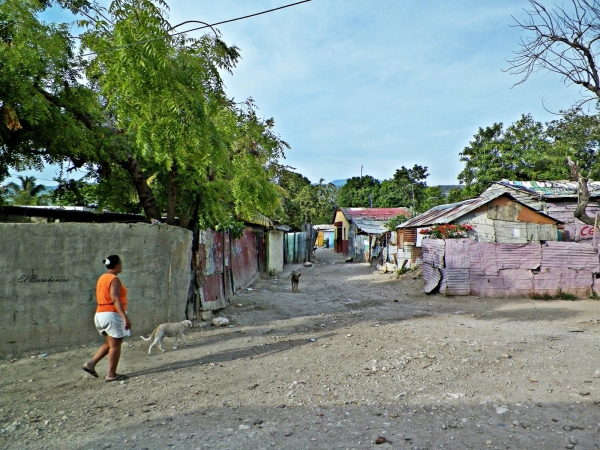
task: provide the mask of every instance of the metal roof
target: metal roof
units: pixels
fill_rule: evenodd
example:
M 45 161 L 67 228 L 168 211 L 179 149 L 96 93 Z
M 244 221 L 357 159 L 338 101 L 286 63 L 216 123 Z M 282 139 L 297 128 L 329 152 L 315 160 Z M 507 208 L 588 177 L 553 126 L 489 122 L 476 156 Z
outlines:
M 11 216 L 32 217 L 43 217 L 78 222 L 150 222 L 144 215 L 127 213 L 119 213 L 108 211 L 103 211 L 86 207 L 70 206 L 37 206 L 9 205 L 0 206 L 0 214 Z
M 379 235 L 389 231 L 385 225 L 385 221 L 381 221 L 364 218 L 356 218 L 351 221 L 353 222 L 360 231 L 369 234 L 375 234 Z
M 316 225 L 313 225 L 313 229 L 317 230 L 318 231 L 334 231 L 334 226 L 331 224 L 320 224 Z
M 410 211 L 404 208 L 340 208 L 343 214 L 348 221 L 352 221 L 357 218 L 371 219 L 380 221 L 382 220 L 386 221 L 398 215 L 403 214 L 410 218 Z
M 579 190 L 579 184 L 575 181 L 562 180 L 550 181 L 512 181 L 504 179 L 493 184 L 495 184 L 526 192 L 526 193 L 543 198 L 577 198 Z M 589 181 L 588 186 L 591 197 L 600 197 L 600 181 Z
M 446 224 L 451 223 L 470 212 L 488 203 L 496 198 L 503 196 L 509 197 L 514 201 L 535 212 L 543 216 L 550 218 L 558 223 L 562 222 L 543 213 L 535 210 L 524 204 L 506 192 L 497 192 L 493 193 L 488 193 L 488 195 L 466 200 L 461 202 L 450 204 L 440 205 L 430 209 L 426 212 L 411 219 L 397 226 L 396 228 L 407 228 L 424 227 L 439 224 Z

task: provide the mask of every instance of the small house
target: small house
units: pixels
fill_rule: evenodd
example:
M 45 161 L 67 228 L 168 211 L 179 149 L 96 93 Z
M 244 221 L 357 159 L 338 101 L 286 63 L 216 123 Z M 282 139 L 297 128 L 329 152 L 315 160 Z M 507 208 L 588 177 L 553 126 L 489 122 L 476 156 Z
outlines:
M 492 184 L 480 197 L 493 196 L 500 192 L 507 192 L 520 202 L 534 209 L 560 221 L 564 224 L 564 241 L 592 241 L 594 236 L 594 226 L 585 224 L 574 217 L 574 212 L 577 206 L 579 191 L 579 186 L 577 182 L 564 180 L 550 181 L 514 181 L 502 180 Z M 591 180 L 588 184 L 590 200 L 586 209 L 587 215 L 593 217 L 600 211 L 600 182 Z
M 314 225 L 313 228 L 316 233 L 316 240 L 315 244 L 317 247 L 334 248 L 335 234 L 334 226 L 330 224 L 322 224 L 318 225 Z
M 423 236 L 420 232 L 436 225 L 461 224 L 468 224 L 473 227 L 473 231 L 469 233 L 471 238 L 480 242 L 512 243 L 517 244 L 533 242 L 562 240 L 562 222 L 519 201 L 509 193 L 498 191 L 498 192 L 456 203 L 437 206 L 397 226 L 398 240 L 398 251 L 396 259 L 398 264 L 412 266 L 421 264 L 422 258 L 421 244 Z
M 378 238 L 387 232 L 386 222 L 399 215 L 404 215 L 410 218 L 410 211 L 404 208 L 341 208 L 335 211 L 333 223 L 335 230 L 335 252 L 351 257 L 356 261 L 365 262 L 370 260 L 373 255 L 373 251 L 380 247 Z

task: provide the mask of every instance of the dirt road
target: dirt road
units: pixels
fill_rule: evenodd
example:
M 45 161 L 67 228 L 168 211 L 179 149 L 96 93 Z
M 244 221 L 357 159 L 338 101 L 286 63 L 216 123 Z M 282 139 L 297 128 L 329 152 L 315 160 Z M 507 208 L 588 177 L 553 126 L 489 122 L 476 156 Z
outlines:
M 104 383 L 105 361 L 98 366 L 101 379 L 91 378 L 79 368 L 96 346 L 0 362 L 0 448 L 65 449 L 338 449 L 406 448 L 421 449 L 600 449 L 600 302 L 591 300 L 567 301 L 543 301 L 430 296 L 422 294 L 422 281 L 407 273 L 398 280 L 394 274 L 381 274 L 364 264 L 347 264 L 329 250 L 318 250 L 314 267 L 290 266 L 278 277 L 264 278 L 237 295 L 232 305 L 222 313 L 232 321 L 232 327 L 199 327 L 186 334 L 191 345 L 172 352 L 169 338 L 165 342 L 168 352 L 147 356 L 148 343 L 136 337 L 126 341 L 119 370 L 131 377 L 123 383 Z M 299 293 L 292 293 L 288 276 L 291 270 L 302 271 Z

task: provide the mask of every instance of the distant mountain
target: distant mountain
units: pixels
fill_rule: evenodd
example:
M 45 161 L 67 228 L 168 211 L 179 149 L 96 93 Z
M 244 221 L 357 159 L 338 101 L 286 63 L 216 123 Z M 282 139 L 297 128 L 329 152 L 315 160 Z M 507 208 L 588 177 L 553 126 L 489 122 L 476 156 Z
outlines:
M 348 179 L 340 179 L 338 180 L 334 180 L 330 182 L 330 183 L 339 188 L 339 187 L 344 186 Z

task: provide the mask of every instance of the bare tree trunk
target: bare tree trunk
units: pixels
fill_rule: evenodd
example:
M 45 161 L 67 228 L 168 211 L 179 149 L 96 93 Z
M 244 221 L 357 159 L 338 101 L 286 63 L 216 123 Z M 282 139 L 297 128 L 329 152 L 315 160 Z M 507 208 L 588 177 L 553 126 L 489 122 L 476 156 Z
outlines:
M 176 212 L 177 192 L 178 187 L 177 182 L 177 166 L 176 162 L 173 162 L 169 175 L 169 190 L 167 208 L 167 219 L 166 223 L 169 225 L 175 225 Z
M 579 188 L 579 193 L 577 206 L 574 212 L 574 217 L 588 225 L 594 225 L 595 223 L 594 218 L 587 215 L 586 213 L 586 209 L 590 199 L 588 184 L 589 177 L 586 177 L 581 174 L 578 163 L 573 161 L 569 158 L 567 158 L 568 164 L 571 170 L 573 177 L 577 180 Z
M 118 164 L 126 170 L 130 175 L 139 197 L 141 206 L 142 206 L 147 217 L 153 219 L 160 220 L 161 216 L 152 191 L 147 183 L 140 165 L 136 158 L 130 152 L 126 152 L 126 160 L 119 161 Z

